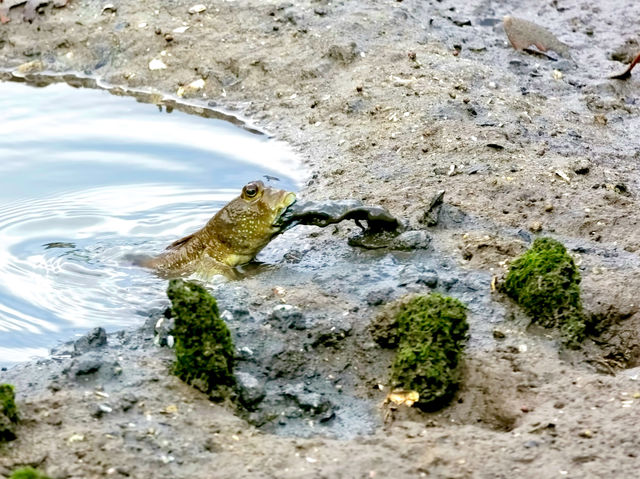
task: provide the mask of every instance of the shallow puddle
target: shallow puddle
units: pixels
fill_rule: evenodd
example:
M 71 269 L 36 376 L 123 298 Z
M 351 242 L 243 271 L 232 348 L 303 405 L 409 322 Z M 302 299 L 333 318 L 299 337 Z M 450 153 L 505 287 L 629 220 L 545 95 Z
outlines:
M 112 329 L 141 324 L 150 310 L 164 303 L 165 281 L 123 259 L 129 253 L 156 253 L 172 241 L 200 227 L 248 181 L 265 177 L 279 177 L 278 187 L 295 189 L 298 168 L 292 154 L 282 145 L 221 120 L 200 117 L 136 101 L 130 97 L 119 97 L 98 89 L 78 89 L 59 82 L 40 89 L 22 83 L 0 82 L 0 160 L 0 365 L 4 366 L 36 356 L 46 355 L 49 348 L 97 325 Z

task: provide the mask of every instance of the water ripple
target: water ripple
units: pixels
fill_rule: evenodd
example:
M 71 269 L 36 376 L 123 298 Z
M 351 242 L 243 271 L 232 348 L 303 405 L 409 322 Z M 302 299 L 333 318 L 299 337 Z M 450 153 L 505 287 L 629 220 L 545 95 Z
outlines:
M 201 227 L 217 209 L 237 195 L 242 184 L 266 174 L 283 178 L 282 187 L 294 188 L 291 153 L 279 151 L 268 140 L 222 122 L 176 113 L 159 113 L 155 107 L 100 91 L 74 90 L 62 84 L 42 89 L 0 83 L 0 108 L 9 120 L 0 139 L 0 182 L 0 362 L 0 366 L 21 361 L 96 325 L 111 329 L 142 324 L 144 314 L 166 304 L 165 281 L 127 261 L 127 255 L 158 253 L 170 242 Z M 81 108 L 90 103 L 99 109 Z

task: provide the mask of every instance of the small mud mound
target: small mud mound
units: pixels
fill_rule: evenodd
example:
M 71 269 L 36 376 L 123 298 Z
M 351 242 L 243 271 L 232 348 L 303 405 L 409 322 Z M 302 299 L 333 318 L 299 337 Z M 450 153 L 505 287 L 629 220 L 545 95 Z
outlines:
M 536 403 L 535 389 L 538 382 L 536 374 L 529 370 L 520 369 L 521 361 L 517 349 L 504 348 L 502 359 L 497 361 L 484 356 L 469 358 L 463 363 L 463 378 L 458 392 L 451 405 L 437 412 L 425 413 L 416 408 L 400 407 L 391 411 L 386 416 L 387 426 L 408 420 L 434 427 L 448 424 L 473 425 L 496 431 L 510 431 L 519 426 L 522 418 Z
M 585 307 L 590 315 L 588 323 L 588 331 L 598 348 L 589 352 L 592 362 L 599 371 L 610 374 L 620 368 L 632 368 L 640 365 L 640 304 L 635 294 L 638 288 L 631 285 L 640 285 L 640 280 L 635 273 L 608 272 L 590 277 L 585 281 Z M 602 295 L 601 291 L 608 291 L 607 297 Z

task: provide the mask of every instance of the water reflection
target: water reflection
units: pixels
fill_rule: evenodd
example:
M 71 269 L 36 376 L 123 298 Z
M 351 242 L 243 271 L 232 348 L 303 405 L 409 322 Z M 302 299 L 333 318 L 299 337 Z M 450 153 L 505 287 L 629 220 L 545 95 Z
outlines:
M 175 111 L 170 115 L 159 113 L 156 107 L 98 90 L 75 90 L 62 83 L 38 89 L 22 84 L 0 82 L 0 109 L 3 113 L 3 133 L 0 137 L 0 364 L 5 365 L 41 354 L 56 343 L 97 325 L 112 328 L 141 324 L 145 313 L 164 304 L 164 281 L 122 259 L 129 253 L 157 252 L 170 242 L 202 226 L 218 208 L 238 194 L 242 184 L 265 175 L 281 177 L 280 188 L 295 189 L 298 167 L 292 155 L 279 144 L 221 121 L 196 117 Z

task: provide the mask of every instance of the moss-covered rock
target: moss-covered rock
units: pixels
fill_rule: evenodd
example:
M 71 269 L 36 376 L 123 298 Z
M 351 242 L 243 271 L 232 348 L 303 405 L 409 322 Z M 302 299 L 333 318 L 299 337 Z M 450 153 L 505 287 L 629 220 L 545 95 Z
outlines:
M 222 399 L 226 396 L 230 386 L 234 384 L 233 370 L 234 350 L 230 333 L 224 321 L 220 319 L 216 300 L 206 289 L 195 283 L 176 279 L 169 282 L 167 293 L 172 304 L 171 313 L 175 321 L 175 343 L 176 361 L 173 368 L 173 373 L 183 380 L 216 399 Z
M 30 467 L 26 467 L 14 471 L 8 479 L 50 479 L 49 477 L 41 473 L 37 470 Z
M 433 410 L 444 406 L 451 400 L 460 382 L 460 364 L 467 338 L 468 327 L 466 306 L 456 299 L 433 293 L 426 296 L 417 296 L 402 305 L 397 315 L 397 353 L 393 363 L 391 379 L 394 387 L 417 391 L 419 395 L 417 406 L 425 410 Z
M 15 396 L 14 387 L 9 384 L 0 384 L 0 442 L 16 439 L 15 430 L 19 419 L 17 407 L 15 403 Z
M 562 331 L 566 345 L 573 347 L 578 345 L 585 337 L 585 321 L 580 293 L 580 273 L 573 259 L 560 242 L 550 238 L 537 238 L 530 249 L 512 263 L 502 288 L 512 298 L 531 316 L 532 321 L 549 328 L 558 328 Z

